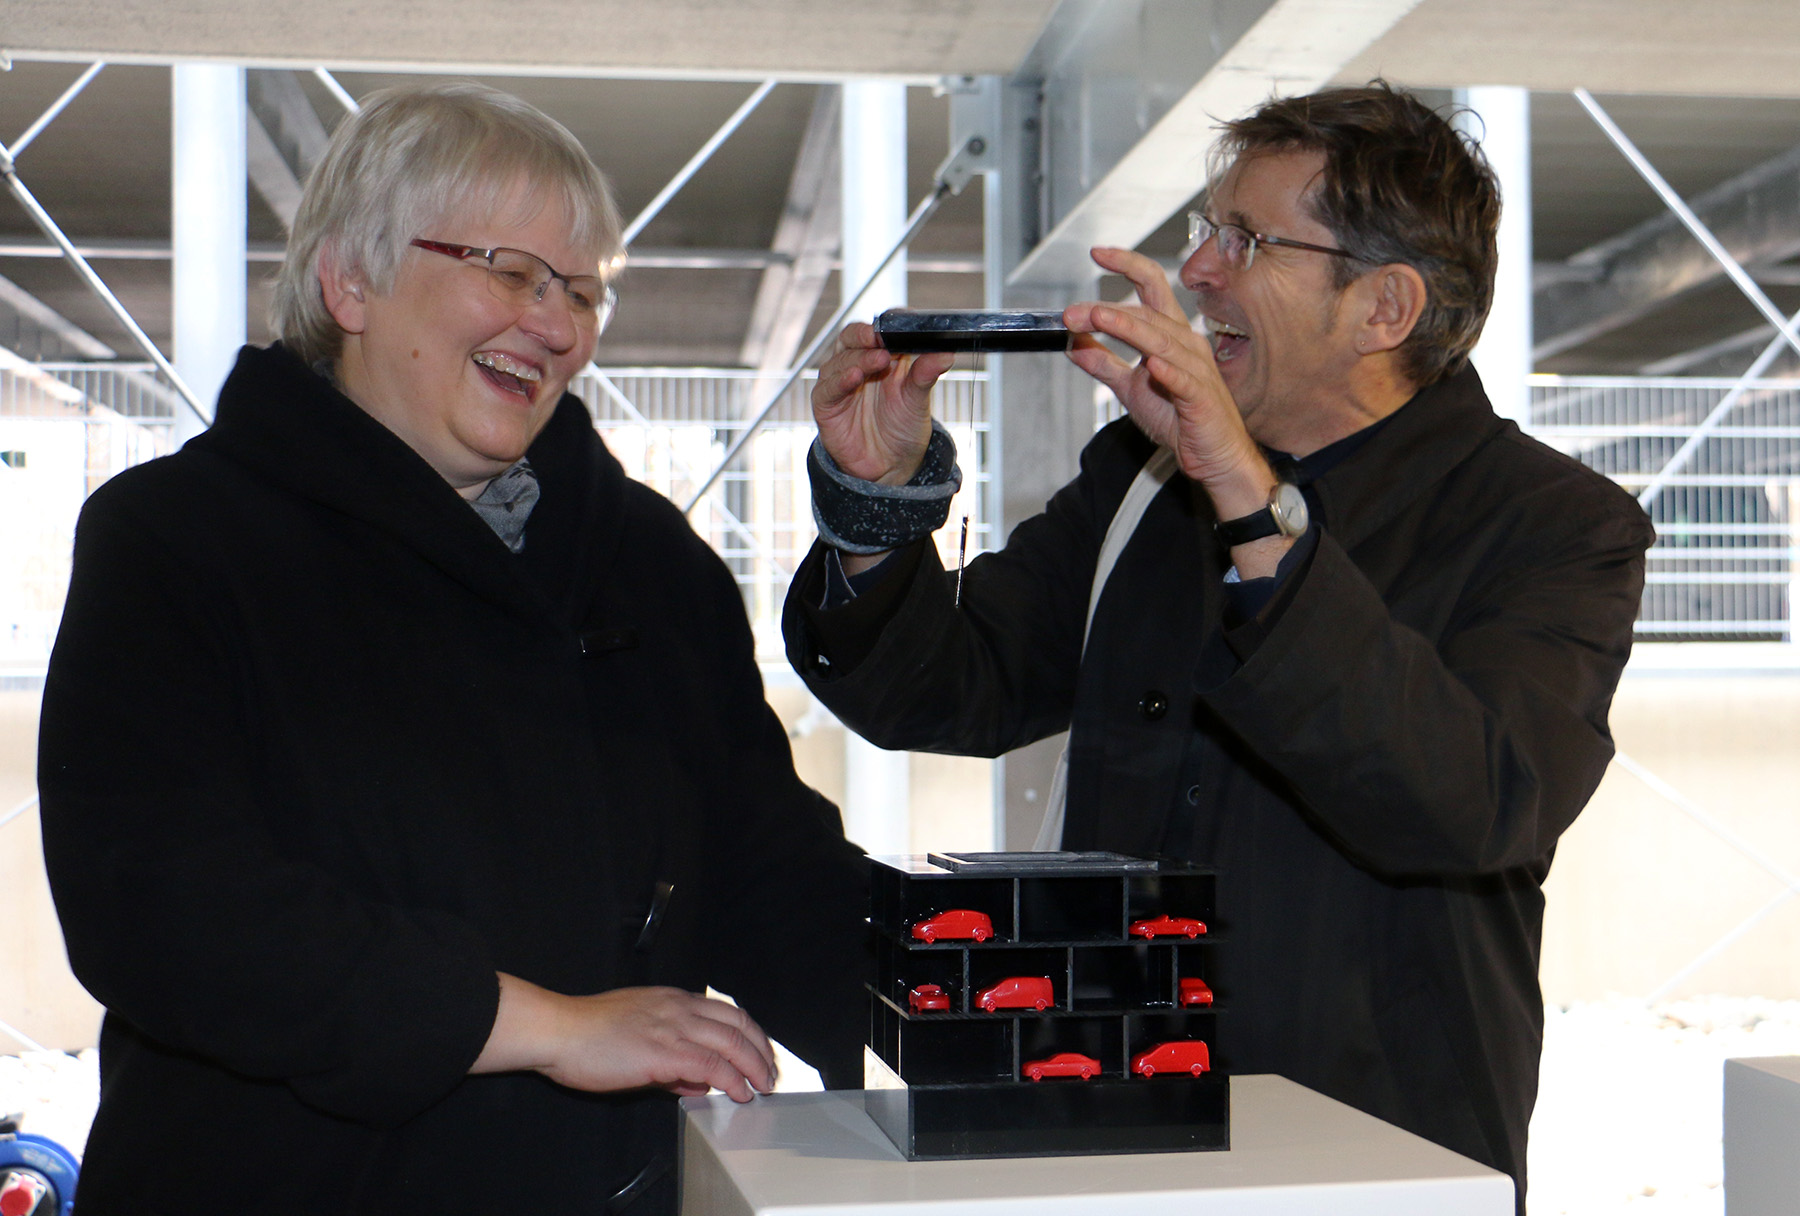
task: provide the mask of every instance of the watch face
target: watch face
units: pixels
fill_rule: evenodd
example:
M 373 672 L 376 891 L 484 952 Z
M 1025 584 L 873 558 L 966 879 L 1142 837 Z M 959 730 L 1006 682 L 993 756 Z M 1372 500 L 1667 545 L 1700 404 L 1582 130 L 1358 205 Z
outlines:
M 1284 482 L 1277 487 L 1270 504 L 1270 510 L 1282 536 L 1297 537 L 1306 531 L 1309 524 L 1309 511 L 1303 494 L 1297 486 Z

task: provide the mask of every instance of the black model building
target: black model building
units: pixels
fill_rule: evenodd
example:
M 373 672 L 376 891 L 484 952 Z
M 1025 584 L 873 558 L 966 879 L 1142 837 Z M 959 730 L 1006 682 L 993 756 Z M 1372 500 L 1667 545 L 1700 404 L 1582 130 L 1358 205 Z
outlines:
M 1219 1012 L 1207 982 L 1215 888 L 1212 871 L 1172 860 L 1112 853 L 963 853 L 874 858 L 871 905 L 877 955 L 865 1078 L 867 1112 L 909 1159 L 1120 1153 L 1220 1149 L 1229 1147 L 1229 1079 L 1211 1067 Z

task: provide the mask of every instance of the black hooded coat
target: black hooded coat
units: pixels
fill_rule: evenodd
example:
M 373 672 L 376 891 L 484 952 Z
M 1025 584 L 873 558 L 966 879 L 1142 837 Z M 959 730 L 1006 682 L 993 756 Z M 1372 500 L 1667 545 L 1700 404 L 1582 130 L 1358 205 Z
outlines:
M 675 1100 L 656 1091 L 597 1098 L 531 1074 L 466 1076 L 494 1024 L 499 970 L 570 995 L 648 983 L 723 990 L 838 1085 L 859 1080 L 866 875 L 831 805 L 797 779 L 784 730 L 765 703 L 740 595 L 729 573 L 667 501 L 625 477 L 575 398 L 566 396 L 528 454 L 543 491 L 517 556 L 415 452 L 281 348 L 245 349 L 221 396 L 216 425 L 174 455 L 123 473 L 96 491 L 80 517 L 69 600 L 44 689 L 39 765 L 46 858 L 75 973 L 108 1009 L 101 1044 L 102 1096 L 79 1186 L 83 1216 L 129 1213 L 592 1212 L 673 1210 Z M 673 886 L 665 908 L 650 918 L 659 883 Z

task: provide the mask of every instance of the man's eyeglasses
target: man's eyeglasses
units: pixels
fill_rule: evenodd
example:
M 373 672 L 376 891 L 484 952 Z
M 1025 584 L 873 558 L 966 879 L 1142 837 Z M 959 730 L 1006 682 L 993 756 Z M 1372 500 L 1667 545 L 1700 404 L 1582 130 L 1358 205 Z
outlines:
M 551 283 L 560 282 L 571 312 L 579 318 L 595 320 L 596 333 L 604 330 L 616 307 L 616 292 L 597 275 L 566 275 L 556 271 L 542 259 L 528 252 L 502 247 L 483 249 L 457 244 L 418 238 L 410 242 L 413 246 L 480 265 L 485 270 L 489 288 L 496 297 L 523 308 L 541 302 Z
M 1292 248 L 1357 260 L 1356 255 L 1344 250 L 1253 232 L 1239 225 L 1216 223 L 1199 211 L 1189 211 L 1187 215 L 1188 227 L 1188 243 L 1182 255 L 1183 263 L 1210 239 L 1217 238 L 1216 251 L 1223 262 L 1234 270 L 1248 270 L 1254 262 L 1257 249 L 1262 245 Z

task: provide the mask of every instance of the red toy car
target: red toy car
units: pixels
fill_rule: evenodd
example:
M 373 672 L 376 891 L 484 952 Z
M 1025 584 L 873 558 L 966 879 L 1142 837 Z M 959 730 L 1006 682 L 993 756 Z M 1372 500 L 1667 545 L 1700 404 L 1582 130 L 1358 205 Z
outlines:
M 949 909 L 912 925 L 911 933 L 914 938 L 930 943 L 941 939 L 952 940 L 972 939 L 983 943 L 994 936 L 992 922 L 988 914 L 966 909 Z
M 991 1012 L 1001 1008 L 1033 1008 L 1042 1012 L 1054 1002 L 1053 988 L 1049 977 L 1007 977 L 976 995 L 975 1003 L 979 1008 Z
M 1102 1070 L 1098 1060 L 1074 1052 L 1061 1052 L 1044 1059 L 1029 1061 L 1020 1066 L 1022 1075 L 1035 1082 L 1047 1077 L 1078 1077 L 1083 1080 L 1088 1080 Z
M 909 1004 L 912 1012 L 917 1013 L 928 1011 L 947 1011 L 950 1007 L 949 998 L 940 985 L 932 984 L 925 984 L 911 990 L 909 994 Z
M 1179 1005 L 1184 1006 L 1211 1006 L 1214 1002 L 1214 995 L 1211 989 L 1202 979 L 1185 977 L 1179 979 Z
M 1166 1041 L 1132 1057 L 1131 1071 L 1151 1078 L 1158 1073 L 1189 1072 L 1195 1079 L 1210 1069 L 1209 1049 L 1204 1041 Z
M 1129 927 L 1129 934 L 1149 939 L 1154 937 L 1180 934 L 1192 939 L 1207 932 L 1206 924 L 1196 919 L 1172 917 L 1165 913 L 1155 917 L 1133 921 Z

